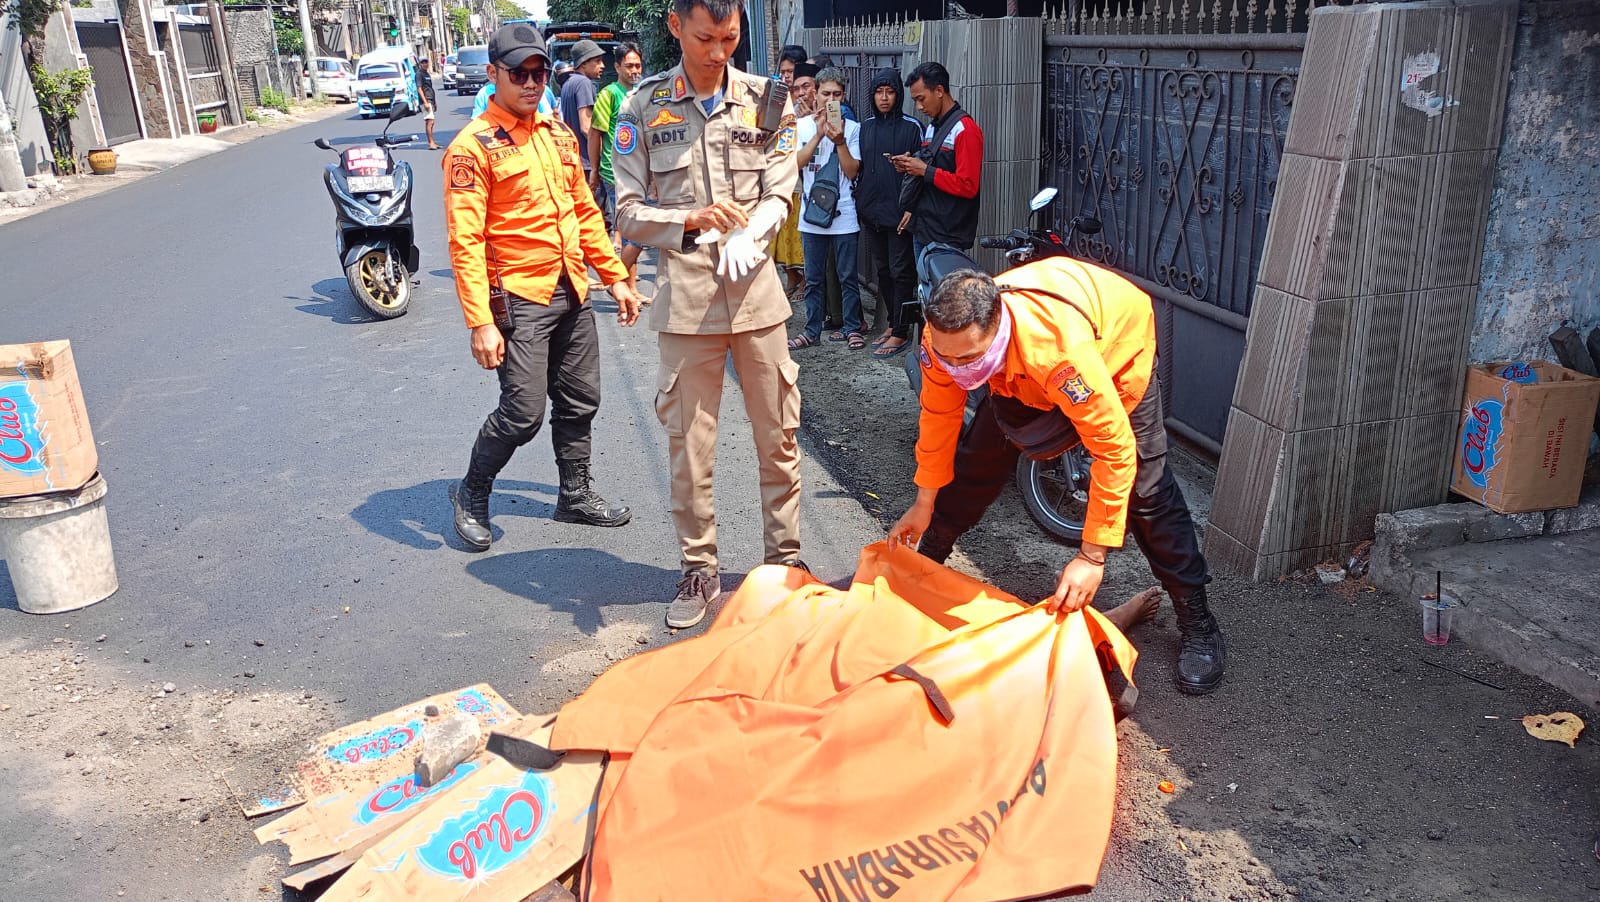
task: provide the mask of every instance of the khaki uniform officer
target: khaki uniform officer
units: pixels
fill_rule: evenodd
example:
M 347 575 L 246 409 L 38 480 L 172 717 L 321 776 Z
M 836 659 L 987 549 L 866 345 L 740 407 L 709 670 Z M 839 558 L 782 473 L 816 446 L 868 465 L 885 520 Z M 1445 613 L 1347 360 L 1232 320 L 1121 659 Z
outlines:
M 669 438 L 673 518 L 680 542 L 682 579 L 666 620 L 671 627 L 694 626 L 721 592 L 712 492 L 718 419 L 726 359 L 730 351 L 745 400 L 760 463 L 765 562 L 795 564 L 799 559 L 798 366 L 789 358 L 784 324 L 791 312 L 777 271 L 764 256 L 746 256 L 750 271 L 738 262 L 753 241 L 763 247 L 787 216 L 797 177 L 793 111 L 782 83 L 740 72 L 721 58 L 719 79 L 712 41 L 687 39 L 680 29 L 732 37 L 737 44 L 739 15 L 717 21 L 706 5 L 696 3 L 682 20 L 674 11 L 668 23 L 685 47 L 685 63 L 643 82 L 625 100 L 614 133 L 613 164 L 618 200 L 618 230 L 625 239 L 661 249 L 650 326 L 660 334 L 656 410 Z M 644 203 L 652 183 L 658 196 L 658 207 Z M 727 241 L 704 241 L 715 228 Z

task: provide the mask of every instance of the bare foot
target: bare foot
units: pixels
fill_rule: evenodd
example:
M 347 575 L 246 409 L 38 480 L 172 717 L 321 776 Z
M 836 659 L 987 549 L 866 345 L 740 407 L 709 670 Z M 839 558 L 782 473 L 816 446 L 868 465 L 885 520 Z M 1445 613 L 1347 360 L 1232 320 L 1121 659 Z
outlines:
M 1117 607 L 1105 612 L 1104 616 L 1109 620 L 1125 635 L 1134 627 L 1153 618 L 1159 609 L 1163 590 L 1158 586 L 1143 591 Z

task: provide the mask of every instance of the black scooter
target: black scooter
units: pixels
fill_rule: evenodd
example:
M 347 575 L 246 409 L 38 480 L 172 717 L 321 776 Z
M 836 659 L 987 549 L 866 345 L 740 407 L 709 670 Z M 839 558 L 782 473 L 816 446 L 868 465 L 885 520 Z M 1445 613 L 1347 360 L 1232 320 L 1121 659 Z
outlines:
M 1040 527 L 1062 542 L 1075 543 L 1081 541 L 1092 459 L 1080 443 L 1057 458 L 1036 461 L 1025 455 L 1019 456 L 1014 476 L 1019 492 L 1030 515 Z M 1032 229 L 1015 229 L 1007 236 L 980 239 L 981 247 L 1004 250 L 1008 264 L 1015 266 L 1052 256 L 1072 256 L 1070 247 L 1077 234 L 1093 235 L 1101 231 L 1102 224 L 1094 217 L 1080 216 L 1072 220 L 1067 241 L 1044 223 L 1047 209 L 1058 193 L 1055 187 L 1045 187 L 1029 203 L 1038 220 Z M 958 248 L 937 243 L 926 246 L 917 261 L 919 306 L 925 304 L 940 280 L 953 271 L 983 269 Z M 919 354 L 907 354 L 904 365 L 913 393 L 921 394 L 921 371 Z M 968 393 L 964 431 L 988 391 L 987 385 Z M 920 343 L 922 331 L 919 324 L 910 341 Z
M 340 160 L 325 167 L 325 184 L 335 206 L 338 251 L 351 292 L 366 309 L 385 320 L 399 317 L 407 311 L 412 291 L 411 275 L 420 268 L 419 251 L 413 243 L 412 172 L 409 163 L 395 160 L 390 148 L 406 146 L 416 137 L 388 138 L 388 129 L 396 121 L 416 113 L 403 101 L 390 110 L 388 123 L 372 145 L 355 145 L 338 152 Z M 318 137 L 313 144 L 325 150 L 335 150 L 326 139 Z

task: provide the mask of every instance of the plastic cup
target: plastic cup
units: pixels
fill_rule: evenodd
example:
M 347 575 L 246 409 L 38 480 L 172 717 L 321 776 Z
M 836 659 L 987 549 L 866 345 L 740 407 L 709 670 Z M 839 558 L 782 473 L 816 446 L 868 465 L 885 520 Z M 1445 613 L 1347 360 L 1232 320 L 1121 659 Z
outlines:
M 1429 593 L 1421 597 L 1420 601 L 1422 609 L 1423 623 L 1423 640 L 1426 644 L 1434 646 L 1443 646 L 1448 644 L 1454 611 L 1457 605 L 1457 600 L 1448 594 L 1443 594 L 1441 598 Z

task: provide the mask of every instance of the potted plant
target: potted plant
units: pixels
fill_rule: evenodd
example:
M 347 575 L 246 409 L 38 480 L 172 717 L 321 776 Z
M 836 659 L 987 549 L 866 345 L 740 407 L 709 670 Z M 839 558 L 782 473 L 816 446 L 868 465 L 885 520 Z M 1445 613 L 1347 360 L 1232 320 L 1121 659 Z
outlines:
M 93 148 L 87 153 L 87 158 L 91 171 L 96 175 L 115 174 L 117 166 L 117 156 L 114 150 L 108 147 Z
M 202 112 L 197 115 L 200 133 L 205 134 L 210 134 L 215 132 L 218 127 L 218 121 L 216 113 L 212 112 Z

